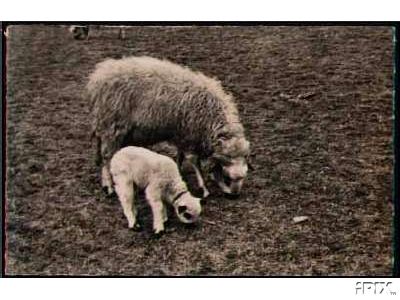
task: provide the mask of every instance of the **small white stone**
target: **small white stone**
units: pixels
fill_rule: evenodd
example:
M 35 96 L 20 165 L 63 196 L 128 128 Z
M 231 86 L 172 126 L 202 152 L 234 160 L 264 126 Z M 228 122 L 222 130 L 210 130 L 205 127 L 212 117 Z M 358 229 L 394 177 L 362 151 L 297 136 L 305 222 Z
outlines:
M 297 216 L 293 218 L 293 222 L 296 224 L 297 223 L 303 222 L 309 219 L 309 217 L 307 216 Z

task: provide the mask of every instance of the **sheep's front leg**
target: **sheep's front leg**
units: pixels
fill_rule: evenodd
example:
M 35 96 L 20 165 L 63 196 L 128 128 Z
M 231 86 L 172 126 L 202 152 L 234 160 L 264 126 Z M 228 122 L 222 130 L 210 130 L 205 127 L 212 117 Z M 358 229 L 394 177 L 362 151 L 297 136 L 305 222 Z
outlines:
M 163 221 L 164 223 L 168 221 L 168 218 L 166 205 L 163 205 L 162 213 Z
M 203 193 L 202 198 L 204 198 L 208 197 L 210 193 L 209 192 L 205 184 L 201 171 L 200 160 L 198 157 L 194 158 L 193 156 L 190 156 L 188 160 L 190 164 L 193 168 L 195 172 L 196 177 L 198 184 L 198 186 L 202 189 Z
M 126 178 L 122 175 L 118 176 L 114 176 L 115 186 L 116 192 L 121 203 L 123 210 L 124 214 L 128 221 L 128 228 L 137 230 L 141 228 L 136 222 L 136 218 L 137 212 L 136 208 L 134 204 L 134 195 L 135 195 L 133 187 L 133 183 Z
M 185 157 L 185 155 L 183 151 L 180 151 L 178 148 L 177 159 L 177 164 L 180 171 L 182 171 L 182 167 Z
M 153 218 L 153 228 L 155 235 L 159 235 L 164 232 L 164 213 L 166 213 L 163 202 L 162 202 L 161 198 L 161 194 L 160 190 L 156 187 L 149 186 L 146 190 L 146 198 L 152 210 Z

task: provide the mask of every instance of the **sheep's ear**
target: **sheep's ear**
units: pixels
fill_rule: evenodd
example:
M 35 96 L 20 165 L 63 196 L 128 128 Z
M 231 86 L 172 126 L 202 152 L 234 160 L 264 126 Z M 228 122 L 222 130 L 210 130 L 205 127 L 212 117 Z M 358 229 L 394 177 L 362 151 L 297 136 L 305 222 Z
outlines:
M 226 140 L 227 141 L 229 139 L 229 135 L 227 133 L 223 132 L 219 134 L 218 134 L 217 138 L 218 146 L 222 147 L 222 146 Z
M 216 162 L 214 161 L 219 161 L 223 160 L 223 156 L 217 153 L 214 153 L 212 156 L 213 161 Z
M 249 170 L 254 171 L 255 169 L 253 165 L 252 164 L 251 159 L 249 154 L 246 158 L 247 165 Z
M 222 139 L 220 140 L 225 140 L 229 138 L 228 133 L 225 129 L 224 131 L 219 132 L 219 134 L 217 134 L 217 138 L 218 140 Z
M 225 156 L 220 154 L 214 153 L 214 155 L 212 156 L 214 160 L 214 162 L 221 164 L 221 163 L 224 164 L 229 164 L 230 162 L 230 160 L 226 157 Z

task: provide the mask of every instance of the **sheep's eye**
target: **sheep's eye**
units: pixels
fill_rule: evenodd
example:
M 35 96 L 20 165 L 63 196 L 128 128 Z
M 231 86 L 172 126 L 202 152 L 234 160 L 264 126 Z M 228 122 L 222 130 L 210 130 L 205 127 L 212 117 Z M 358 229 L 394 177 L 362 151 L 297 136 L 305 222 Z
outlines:
M 186 212 L 183 214 L 183 216 L 185 219 L 190 220 L 192 219 L 192 215 Z
M 187 206 L 179 206 L 178 209 L 178 213 L 181 214 L 184 212 L 186 212 L 187 208 Z
M 232 165 L 232 164 L 231 160 L 227 159 L 222 159 L 224 160 L 220 160 L 220 164 L 225 167 L 228 166 Z
M 226 185 L 230 186 L 230 184 L 235 180 L 233 180 L 228 176 L 224 174 L 223 177 L 223 179 Z

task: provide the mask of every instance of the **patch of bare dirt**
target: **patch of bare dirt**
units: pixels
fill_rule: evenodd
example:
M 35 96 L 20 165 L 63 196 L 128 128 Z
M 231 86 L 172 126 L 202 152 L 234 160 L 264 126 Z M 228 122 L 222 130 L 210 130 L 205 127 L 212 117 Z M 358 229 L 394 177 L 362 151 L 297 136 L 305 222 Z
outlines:
M 150 27 L 132 27 L 127 30 L 127 39 L 119 40 L 115 31 L 97 29 L 89 40 L 75 41 L 64 26 L 21 26 L 11 28 L 7 48 L 7 249 L 6 275 L 324 275 L 391 275 L 392 237 L 391 172 L 392 168 L 392 31 L 390 27 Z M 157 241 L 151 237 L 151 213 L 145 202 L 141 201 L 139 212 L 146 229 L 139 233 L 129 231 L 117 199 L 108 199 L 101 194 L 94 159 L 94 149 L 89 136 L 89 107 L 82 94 L 87 78 L 96 63 L 108 57 L 118 58 L 129 55 L 146 55 L 168 59 L 219 78 L 223 84 L 235 97 L 252 146 L 252 160 L 255 170 L 250 173 L 241 197 L 236 200 L 225 199 L 215 187 L 210 188 L 213 193 L 204 206 L 203 222 L 189 229 L 172 217 L 167 234 Z M 308 220 L 297 224 L 291 219 L 297 216 L 308 216 Z

